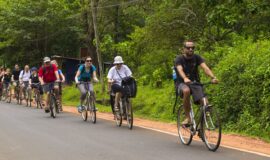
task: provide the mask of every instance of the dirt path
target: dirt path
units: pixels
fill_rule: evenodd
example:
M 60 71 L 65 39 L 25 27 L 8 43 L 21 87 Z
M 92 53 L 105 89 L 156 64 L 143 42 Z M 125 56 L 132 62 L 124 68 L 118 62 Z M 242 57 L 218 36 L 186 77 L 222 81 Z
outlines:
M 226 147 L 237 148 L 241 150 L 245 150 L 253 152 L 257 152 L 265 154 L 270 156 L 270 143 L 267 143 L 261 140 L 253 138 L 241 136 L 233 134 L 222 134 L 222 140 L 221 145 Z M 134 118 L 134 125 L 136 126 L 140 126 L 153 129 L 162 131 L 177 135 L 177 128 L 176 124 L 172 124 L 168 123 L 153 121 L 138 118 Z M 104 113 L 98 112 L 97 114 L 97 118 L 113 121 L 113 115 L 110 113 Z M 64 111 L 73 113 L 78 114 L 77 109 L 78 108 L 72 107 L 63 107 Z M 200 139 L 197 137 L 195 137 L 196 140 Z

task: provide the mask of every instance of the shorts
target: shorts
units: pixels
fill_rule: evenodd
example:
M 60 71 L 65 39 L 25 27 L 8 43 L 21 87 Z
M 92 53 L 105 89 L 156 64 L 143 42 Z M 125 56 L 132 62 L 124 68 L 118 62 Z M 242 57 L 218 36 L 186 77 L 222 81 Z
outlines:
M 113 93 L 119 92 L 124 93 L 123 87 L 120 85 L 116 84 L 112 84 L 111 88 Z
M 43 93 L 49 93 L 50 91 L 51 90 L 55 88 L 58 88 L 59 86 L 59 84 L 54 82 L 52 82 L 50 83 L 45 84 L 41 87 L 43 88 Z
M 193 84 L 192 85 L 188 85 L 184 83 L 180 83 L 178 86 L 177 93 L 178 91 L 178 96 L 179 94 L 182 99 L 183 97 L 183 88 L 185 87 L 189 87 L 189 88 L 191 92 L 191 94 L 193 98 L 194 103 L 197 104 L 199 103 L 199 99 L 200 100 L 204 97 L 206 96 L 204 92 L 204 90 L 202 86 L 201 85 L 197 85 Z
M 31 88 L 34 89 L 34 88 L 39 90 L 41 96 L 42 94 L 43 96 L 43 90 L 41 85 L 39 84 L 31 84 Z

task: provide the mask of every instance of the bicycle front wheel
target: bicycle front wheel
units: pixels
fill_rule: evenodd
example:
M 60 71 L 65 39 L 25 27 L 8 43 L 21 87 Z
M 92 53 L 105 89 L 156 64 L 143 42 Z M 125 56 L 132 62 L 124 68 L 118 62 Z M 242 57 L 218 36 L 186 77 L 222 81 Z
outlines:
M 51 117 L 56 118 L 56 101 L 54 97 L 52 96 L 51 95 L 50 102 L 50 107 Z
M 184 107 L 182 106 L 180 106 L 178 110 L 177 119 L 177 123 L 178 133 L 181 143 L 186 144 L 184 145 L 189 145 L 192 141 L 193 135 L 192 135 L 190 127 L 191 127 L 193 126 L 188 126 L 182 125 L 182 123 L 185 119 L 185 114 Z
M 220 144 L 221 140 L 221 130 L 222 132 L 219 116 L 217 112 L 213 106 L 209 106 L 205 108 L 204 113 L 203 126 L 202 124 L 203 132 L 203 137 L 205 141 L 205 143 L 208 149 L 212 151 L 216 151 L 218 148 Z
M 127 118 L 127 122 L 129 129 L 132 129 L 133 127 L 133 112 L 132 108 L 131 99 L 127 99 L 126 106 L 126 112 Z
M 95 124 L 96 122 L 96 109 L 94 97 L 91 97 L 90 102 L 91 106 L 90 104 L 90 114 L 92 122 L 93 123 Z

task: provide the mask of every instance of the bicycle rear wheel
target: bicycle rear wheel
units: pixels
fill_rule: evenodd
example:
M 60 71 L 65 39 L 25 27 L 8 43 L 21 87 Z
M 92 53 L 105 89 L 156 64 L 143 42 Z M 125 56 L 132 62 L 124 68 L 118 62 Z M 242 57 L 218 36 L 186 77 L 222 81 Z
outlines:
M 202 124 L 203 131 L 203 137 L 205 141 L 205 143 L 208 149 L 212 151 L 216 151 L 218 148 L 220 144 L 221 140 L 221 130 L 222 132 L 219 116 L 217 112 L 213 106 L 209 106 L 204 109 L 203 126 Z
M 189 145 L 192 141 L 193 136 L 191 132 L 191 128 L 189 128 L 193 126 L 188 126 L 182 125 L 182 123 L 185 119 L 185 114 L 184 107 L 182 106 L 180 106 L 178 110 L 177 119 L 177 123 L 178 133 L 181 143 L 186 144 L 184 145 Z
M 96 121 L 96 109 L 94 97 L 92 96 L 90 99 L 90 116 L 93 124 L 94 123 L 95 125 Z
M 127 123 L 130 130 L 133 128 L 133 113 L 131 99 L 127 99 L 126 104 L 126 109 Z

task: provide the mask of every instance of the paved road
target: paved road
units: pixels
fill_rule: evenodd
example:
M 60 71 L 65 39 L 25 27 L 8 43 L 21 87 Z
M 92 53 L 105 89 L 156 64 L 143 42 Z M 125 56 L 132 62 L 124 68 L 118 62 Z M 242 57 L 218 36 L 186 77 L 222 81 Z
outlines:
M 192 142 L 192 146 L 185 146 L 180 143 L 177 137 L 157 132 L 136 127 L 131 132 L 126 126 L 120 128 L 115 126 L 114 122 L 98 119 L 95 125 L 89 122 L 83 122 L 80 116 L 68 113 L 62 113 L 55 119 L 50 118 L 49 114 L 45 114 L 44 111 L 27 107 L 0 102 L 0 160 L 46 160 L 50 159 L 55 160 L 108 160 L 186 160 L 207 160 L 211 159 L 224 160 L 263 160 L 270 159 L 269 157 L 264 157 L 252 154 L 224 148 L 221 147 L 217 152 L 211 152 L 207 150 L 203 143 L 199 142 Z

